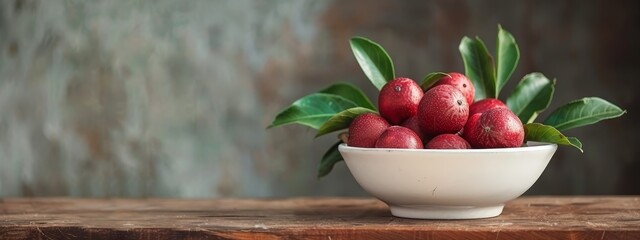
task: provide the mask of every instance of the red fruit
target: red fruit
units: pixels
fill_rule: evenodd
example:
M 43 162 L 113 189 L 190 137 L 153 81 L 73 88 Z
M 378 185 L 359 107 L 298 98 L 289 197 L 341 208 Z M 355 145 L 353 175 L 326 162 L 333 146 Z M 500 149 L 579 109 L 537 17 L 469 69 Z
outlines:
M 503 102 L 498 99 L 492 98 L 487 98 L 476 102 L 470 105 L 469 110 L 469 114 L 472 115 L 476 113 L 482 113 L 495 108 L 508 108 Z
M 518 147 L 522 145 L 524 138 L 524 129 L 522 124 L 518 117 L 510 110 L 506 108 L 496 108 L 483 112 L 475 122 L 469 122 L 465 128 L 463 136 L 470 144 L 473 148 L 499 148 Z
M 371 148 L 375 147 L 375 143 L 382 133 L 390 126 L 385 119 L 374 113 L 366 113 L 360 115 L 353 120 L 349 126 L 349 130 L 348 145 L 354 147 L 358 147 Z
M 442 78 L 435 83 L 434 86 L 446 84 L 446 85 L 450 85 L 455 87 L 462 92 L 463 96 L 464 95 L 468 105 L 471 105 L 473 102 L 475 94 L 475 89 L 471 81 L 464 75 L 460 73 L 452 72 L 448 75 Z
M 442 134 L 435 137 L 428 142 L 426 146 L 427 149 L 467 149 L 471 148 L 470 144 L 464 139 L 456 134 Z
M 463 94 L 453 86 L 447 85 L 440 85 L 432 88 L 425 93 L 418 107 L 418 111 L 417 115 L 420 128 L 427 134 L 433 136 L 445 133 L 457 133 L 463 128 L 467 120 L 469 111 L 469 107 Z
M 380 92 L 378 100 L 380 115 L 394 125 L 399 125 L 405 120 L 415 115 L 416 115 L 418 105 L 424 93 L 419 85 L 414 81 L 408 78 L 397 78 L 384 85 Z
M 419 126 L 418 120 L 417 116 L 413 116 L 403 122 L 401 126 L 411 129 L 413 131 L 419 136 L 423 143 L 424 143 L 428 142 L 429 138 Z
M 472 127 L 470 126 L 474 126 L 478 123 L 477 122 L 482 114 L 483 113 L 476 113 L 472 115 L 470 115 L 470 116 L 466 123 L 464 128 L 459 133 L 460 136 L 465 137 L 464 133 L 470 131 L 467 129 Z
M 417 149 L 422 149 L 423 145 L 422 141 L 416 133 L 410 129 L 404 127 L 398 126 L 391 126 L 384 131 L 380 136 L 375 144 L 375 148 L 394 148 Z

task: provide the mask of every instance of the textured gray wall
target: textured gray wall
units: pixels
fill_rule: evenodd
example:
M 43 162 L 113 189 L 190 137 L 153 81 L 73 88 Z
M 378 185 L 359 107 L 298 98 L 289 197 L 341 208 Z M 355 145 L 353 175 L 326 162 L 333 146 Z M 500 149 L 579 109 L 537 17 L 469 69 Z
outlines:
M 601 96 L 630 111 L 623 118 L 568 132 L 582 139 L 586 149 L 584 155 L 570 148 L 561 148 L 530 194 L 640 194 L 640 164 L 636 137 L 639 133 L 638 71 L 640 6 L 636 1 L 496 1 L 487 2 L 471 1 L 261 1 L 245 0 L 223 1 L 58 1 L 2 0 L 0 4 L 0 196 L 161 196 L 182 197 L 327 195 L 364 195 L 342 163 L 329 176 L 321 180 L 314 178 L 317 163 L 324 150 L 334 141 L 333 135 L 313 140 L 313 132 L 303 127 L 291 126 L 269 130 L 264 129 L 277 112 L 296 99 L 338 80 L 347 80 L 362 87 L 375 100 L 375 89 L 366 81 L 351 54 L 347 40 L 353 35 L 363 35 L 382 43 L 393 57 L 398 75 L 419 79 L 429 71 L 463 71 L 457 47 L 463 35 L 480 35 L 488 43 L 494 42 L 497 22 L 511 31 L 519 42 L 522 54 L 520 65 L 514 76 L 518 78 L 529 72 L 540 71 L 559 80 L 554 106 L 584 96 Z

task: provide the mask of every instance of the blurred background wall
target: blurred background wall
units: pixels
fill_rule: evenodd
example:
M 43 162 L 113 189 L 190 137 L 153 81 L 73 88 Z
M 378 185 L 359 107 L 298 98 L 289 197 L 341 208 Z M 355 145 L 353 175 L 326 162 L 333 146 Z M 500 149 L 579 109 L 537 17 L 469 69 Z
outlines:
M 301 0 L 261 1 L 248 0 L 214 1 L 134 0 L 130 1 L 2 0 L 0 4 L 0 196 L 66 196 L 199 197 L 234 196 L 366 195 L 354 181 L 343 163 L 339 163 L 330 175 L 319 180 L 314 176 L 322 152 L 334 141 L 335 135 L 313 140 L 314 131 L 304 127 L 293 126 L 264 130 L 276 113 L 299 97 L 320 89 L 335 81 L 349 81 L 363 88 L 373 100 L 377 93 L 361 72 L 348 46 L 348 38 L 357 35 L 366 36 L 382 44 L 394 59 L 397 75 L 420 79 L 430 71 L 464 71 L 457 47 L 462 36 L 481 35 L 492 51 L 498 22 L 514 34 L 521 48 L 521 61 L 507 92 L 526 73 L 538 71 L 558 80 L 553 108 L 568 101 L 586 96 L 601 96 L 629 111 L 624 117 L 568 132 L 582 139 L 586 149 L 584 154 L 567 147 L 560 148 L 544 173 L 528 194 L 640 194 L 639 102 L 640 4 L 634 0 L 608 1 L 323 1 Z

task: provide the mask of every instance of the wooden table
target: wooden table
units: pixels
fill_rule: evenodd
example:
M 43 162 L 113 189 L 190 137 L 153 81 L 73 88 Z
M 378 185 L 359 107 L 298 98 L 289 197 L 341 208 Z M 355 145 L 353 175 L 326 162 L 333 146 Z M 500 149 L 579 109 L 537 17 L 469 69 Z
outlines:
M 393 217 L 384 203 L 374 199 L 342 198 L 243 199 L 181 200 L 171 199 L 72 199 L 68 198 L 0 199 L 0 239 L 188 239 L 203 238 L 228 239 L 432 239 L 640 239 L 640 196 L 608 196 L 604 197 L 523 197 L 508 203 L 502 215 L 494 218 L 474 220 L 418 220 Z

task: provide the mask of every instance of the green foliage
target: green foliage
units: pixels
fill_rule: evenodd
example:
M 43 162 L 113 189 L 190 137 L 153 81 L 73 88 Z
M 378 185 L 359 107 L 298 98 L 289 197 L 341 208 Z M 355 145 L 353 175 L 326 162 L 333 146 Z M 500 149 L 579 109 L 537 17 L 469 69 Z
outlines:
M 423 91 L 425 91 L 439 80 L 444 77 L 446 76 L 450 76 L 449 74 L 441 72 L 435 72 L 427 74 L 425 77 L 424 77 L 422 82 L 420 85 Z
M 361 114 L 366 113 L 375 113 L 375 111 L 367 108 L 359 107 L 356 107 L 348 109 L 334 115 L 323 124 L 318 130 L 316 136 L 317 137 L 336 131 L 348 128 L 354 118 L 355 118 Z
M 337 95 L 322 93 L 313 93 L 302 98 L 296 101 L 290 106 L 276 116 L 269 128 L 290 124 L 301 124 L 316 129 L 320 128 L 325 122 L 337 113 L 347 109 L 352 108 L 357 106 L 354 102 L 343 97 Z
M 603 99 L 595 97 L 591 97 L 587 98 L 584 98 L 570 102 L 553 111 L 544 122 L 544 124 L 550 125 L 562 131 L 596 123 L 602 120 L 614 118 L 621 116 L 626 112 L 615 105 Z
M 386 51 L 378 44 L 368 39 L 361 37 L 355 37 L 350 40 L 351 48 L 356 59 L 365 74 L 374 85 L 380 90 L 388 81 L 395 79 L 395 73 L 393 63 Z
M 339 82 L 317 92 L 303 97 L 297 100 L 275 117 L 273 121 L 268 127 L 269 128 L 291 124 L 298 124 L 310 127 L 318 130 L 316 137 L 347 128 L 354 118 L 363 113 L 371 112 L 376 113 L 377 111 L 375 107 L 367 96 L 357 87 L 349 83 Z M 318 171 L 318 177 L 322 177 L 328 174 L 332 169 L 334 164 L 343 160 L 338 151 L 338 146 L 341 141 L 330 148 L 322 158 Z
M 362 90 L 352 84 L 344 82 L 338 82 L 324 89 L 319 91 L 319 93 L 324 93 L 337 95 L 345 98 L 350 100 L 358 106 L 359 106 L 373 110 L 377 109 L 373 104 L 369 98 L 364 94 Z
M 472 39 L 465 36 L 460 42 L 459 49 L 464 63 L 466 76 L 471 80 L 475 88 L 475 100 L 478 100 L 486 98 L 497 98 L 496 85 L 496 78 L 493 60 L 492 56 L 489 53 L 483 41 L 479 38 Z
M 538 123 L 529 123 L 524 125 L 525 133 L 525 141 L 532 141 L 552 143 L 563 145 L 573 146 L 583 152 L 582 144 L 577 138 L 573 137 L 567 137 L 555 128 L 551 126 L 545 125 Z
M 520 56 L 519 49 L 513 36 L 509 32 L 505 30 L 499 25 L 496 48 L 496 64 L 497 62 L 496 71 L 497 74 L 495 87 L 496 99 L 502 89 L 506 84 L 517 66 Z
M 506 102 L 506 105 L 518 116 L 522 123 L 530 123 L 535 120 L 539 113 L 547 109 L 551 102 L 555 87 L 555 80 L 551 81 L 542 74 L 540 73 L 530 73 L 524 77 L 516 87 L 513 93 L 509 97 Z
M 343 142 L 339 141 L 338 142 L 331 146 L 325 153 L 322 158 L 318 168 L 317 177 L 320 178 L 325 176 L 329 174 L 332 170 L 335 164 L 341 161 L 343 161 L 343 159 L 341 155 L 338 150 L 339 145 Z

